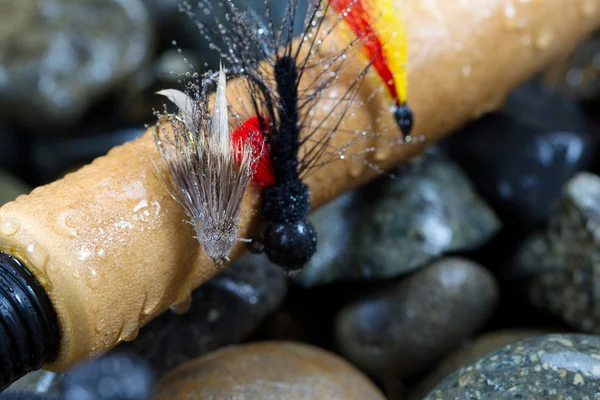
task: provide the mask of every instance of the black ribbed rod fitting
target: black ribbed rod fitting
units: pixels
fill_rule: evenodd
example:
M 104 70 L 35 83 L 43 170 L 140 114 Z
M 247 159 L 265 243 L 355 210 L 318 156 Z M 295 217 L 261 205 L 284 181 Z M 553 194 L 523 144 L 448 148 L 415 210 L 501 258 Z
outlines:
M 53 360 L 57 356 L 59 341 L 59 328 L 56 314 L 43 287 L 25 266 L 16 258 L 4 252 L 0 252 L 0 393 L 12 383 L 29 372 L 40 369 L 45 362 Z

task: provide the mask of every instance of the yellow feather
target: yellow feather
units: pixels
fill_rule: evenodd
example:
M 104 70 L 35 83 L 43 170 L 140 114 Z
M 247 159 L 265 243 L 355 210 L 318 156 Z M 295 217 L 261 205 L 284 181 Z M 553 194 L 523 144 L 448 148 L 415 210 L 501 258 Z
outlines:
M 396 7 L 391 3 L 395 0 L 369 0 L 366 2 L 372 4 L 373 10 L 373 28 L 378 34 L 382 43 L 384 56 L 391 72 L 393 76 L 400 103 L 405 103 L 407 94 L 407 75 L 406 71 L 407 57 L 407 38 L 405 27 L 404 10 L 400 7 Z

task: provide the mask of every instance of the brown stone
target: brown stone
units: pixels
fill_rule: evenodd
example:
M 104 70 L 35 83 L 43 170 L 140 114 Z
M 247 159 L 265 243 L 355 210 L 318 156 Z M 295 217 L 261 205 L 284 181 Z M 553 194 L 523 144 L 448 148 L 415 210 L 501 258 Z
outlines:
M 248 400 L 284 399 L 288 400 L 315 399 L 323 399 L 334 400 L 338 399 L 385 400 L 384 396 L 367 377 L 349 363 L 338 356 L 319 348 L 305 344 L 290 342 L 261 342 L 225 348 L 184 364 L 164 377 L 157 386 L 156 400 L 209 399 L 213 400 L 238 398 Z

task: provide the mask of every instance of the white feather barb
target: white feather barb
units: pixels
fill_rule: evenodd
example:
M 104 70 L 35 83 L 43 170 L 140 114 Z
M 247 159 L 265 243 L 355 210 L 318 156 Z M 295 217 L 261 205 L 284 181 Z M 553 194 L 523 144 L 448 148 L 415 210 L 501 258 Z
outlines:
M 226 89 L 226 75 L 221 67 L 212 115 L 207 110 L 206 92 L 197 85 L 187 85 L 185 93 L 174 89 L 161 90 L 158 94 L 165 96 L 179 108 L 179 116 L 162 115 L 163 120 L 166 116 L 169 124 L 162 124 L 157 127 L 155 141 L 162 159 L 166 164 L 170 176 L 164 179 L 171 196 L 185 209 L 189 222 L 194 228 L 196 237 L 209 257 L 219 266 L 223 266 L 237 240 L 239 217 L 244 193 L 254 174 L 253 167 L 257 158 L 250 143 L 245 143 L 241 149 L 232 149 L 227 108 Z M 236 161 L 236 151 L 243 152 Z

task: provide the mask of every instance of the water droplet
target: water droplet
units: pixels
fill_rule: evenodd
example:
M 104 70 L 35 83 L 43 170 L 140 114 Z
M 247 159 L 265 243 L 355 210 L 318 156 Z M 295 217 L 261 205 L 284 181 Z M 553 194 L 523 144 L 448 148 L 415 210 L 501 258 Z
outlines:
M 535 45 L 537 49 L 543 50 L 547 48 L 552 42 L 554 37 L 554 33 L 552 30 L 548 29 L 543 29 L 537 36 L 535 41 Z
M 191 295 L 188 295 L 184 300 L 173 305 L 170 308 L 171 311 L 176 314 L 183 314 L 187 312 L 190 308 L 192 303 L 192 299 Z
M 509 30 L 514 30 L 517 26 L 516 10 L 514 4 L 510 3 L 506 3 L 503 10 L 504 16 L 505 28 Z
M 79 279 L 81 278 L 81 273 L 76 269 L 74 269 L 72 274 L 73 278 L 78 280 Z
M 11 236 L 15 235 L 18 231 L 20 229 L 21 225 L 20 221 L 14 218 L 7 218 L 0 223 L 0 233 L 1 233 L 7 236 Z
M 462 67 L 462 75 L 466 77 L 470 75 L 471 73 L 471 67 L 470 65 L 466 65 Z
M 350 165 L 349 172 L 348 170 L 349 174 L 352 178 L 357 178 L 363 172 L 365 168 L 365 164 L 359 161 L 355 161 Z
M 91 289 L 96 289 L 100 284 L 100 278 L 96 270 L 91 268 L 89 268 L 86 274 L 86 282 L 87 286 Z
M 582 13 L 584 17 L 589 17 L 595 14 L 597 10 L 599 5 L 597 0 L 584 0 L 582 4 Z
M 27 257 L 31 262 L 33 267 L 44 273 L 47 273 L 46 268 L 49 260 L 49 256 L 46 250 L 37 242 L 33 242 L 26 246 Z

